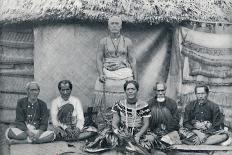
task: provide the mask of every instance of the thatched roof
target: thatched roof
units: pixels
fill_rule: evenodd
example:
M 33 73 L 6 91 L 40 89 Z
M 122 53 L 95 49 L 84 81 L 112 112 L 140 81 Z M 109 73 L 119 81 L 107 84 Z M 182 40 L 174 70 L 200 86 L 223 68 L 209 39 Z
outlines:
M 83 19 L 96 20 L 100 21 L 108 19 L 112 14 L 118 14 L 122 16 L 124 21 L 131 23 L 144 22 L 149 23 L 172 22 L 179 22 L 183 20 L 193 20 L 213 22 L 227 22 L 232 23 L 232 16 L 231 18 L 232 10 L 232 4 L 231 0 L 162 0 L 0 0 L 0 23 L 14 23 L 28 21 L 38 21 L 53 20 L 60 21 L 58 20 L 76 19 Z

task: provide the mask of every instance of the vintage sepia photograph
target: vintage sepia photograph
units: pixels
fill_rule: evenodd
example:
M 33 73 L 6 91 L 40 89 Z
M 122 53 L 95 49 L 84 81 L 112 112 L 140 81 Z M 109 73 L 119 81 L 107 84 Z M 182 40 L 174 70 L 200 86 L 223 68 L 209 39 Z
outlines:
M 0 155 L 232 155 L 232 0 L 66 0 L 0 0 Z

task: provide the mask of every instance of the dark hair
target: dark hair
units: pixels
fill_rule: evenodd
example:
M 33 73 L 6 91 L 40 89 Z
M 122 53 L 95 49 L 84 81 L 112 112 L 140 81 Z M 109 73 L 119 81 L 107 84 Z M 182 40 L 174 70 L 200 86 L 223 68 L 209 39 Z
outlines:
M 134 84 L 134 85 L 138 91 L 139 89 L 139 85 L 137 81 L 133 80 L 128 80 L 130 81 L 126 81 L 124 84 L 124 90 L 125 92 L 128 85 L 129 84 L 131 83 Z
M 204 87 L 205 92 L 208 94 L 209 94 L 209 89 L 207 85 L 199 84 L 200 85 L 196 85 L 195 90 L 195 95 L 197 91 L 197 88 Z
M 72 90 L 72 85 L 71 81 L 67 80 L 61 80 L 58 84 L 58 88 L 60 91 L 61 87 L 61 84 L 69 84 L 70 89 Z

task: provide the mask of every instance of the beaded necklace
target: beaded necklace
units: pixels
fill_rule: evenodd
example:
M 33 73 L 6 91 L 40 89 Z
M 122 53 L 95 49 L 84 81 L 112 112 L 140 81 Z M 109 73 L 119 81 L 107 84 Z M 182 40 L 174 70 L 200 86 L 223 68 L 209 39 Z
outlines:
M 132 117 L 133 115 L 132 122 L 132 129 L 131 134 L 132 136 L 134 131 L 135 125 L 135 123 L 137 115 L 137 102 L 135 103 L 135 107 L 134 116 L 133 113 L 133 108 L 132 111 Z M 127 102 L 125 99 L 125 106 L 126 120 L 126 124 L 127 132 L 129 130 L 128 119 L 127 106 Z
M 110 38 L 115 50 L 115 54 L 117 57 L 118 53 L 119 44 L 121 40 L 121 36 L 120 34 L 119 39 L 116 47 L 116 44 L 115 46 L 113 39 L 112 41 L 112 37 L 110 37 Z

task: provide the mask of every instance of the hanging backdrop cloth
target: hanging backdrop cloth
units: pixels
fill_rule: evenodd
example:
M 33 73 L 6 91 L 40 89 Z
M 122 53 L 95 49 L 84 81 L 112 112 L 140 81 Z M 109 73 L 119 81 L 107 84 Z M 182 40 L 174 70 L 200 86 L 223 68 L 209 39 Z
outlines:
M 173 37 L 173 42 L 171 63 L 169 75 L 167 83 L 168 83 L 168 89 L 167 93 L 171 96 L 176 97 L 183 106 L 183 107 L 191 101 L 195 99 L 194 88 L 199 83 L 208 85 L 210 89 L 209 99 L 220 105 L 221 110 L 225 113 L 225 121 L 226 125 L 232 126 L 231 120 L 232 118 L 231 112 L 232 98 L 232 86 L 231 88 L 232 80 L 231 76 L 232 54 L 232 34 L 215 34 L 195 31 L 184 27 L 177 28 Z M 176 79 L 176 83 L 174 83 L 173 79 Z M 171 92 L 169 88 L 173 88 Z

